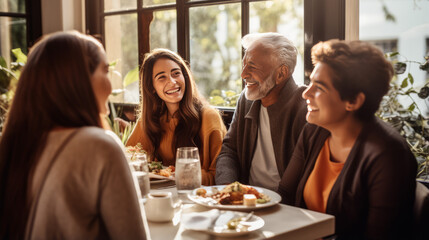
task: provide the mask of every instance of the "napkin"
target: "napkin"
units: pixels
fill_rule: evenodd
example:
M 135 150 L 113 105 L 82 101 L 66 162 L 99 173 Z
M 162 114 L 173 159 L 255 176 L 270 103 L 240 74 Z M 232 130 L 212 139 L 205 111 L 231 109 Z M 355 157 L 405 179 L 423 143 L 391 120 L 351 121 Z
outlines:
M 221 211 L 217 209 L 213 209 L 213 210 L 201 212 L 183 213 L 181 220 L 182 224 L 186 229 L 195 230 L 206 230 L 220 226 L 225 226 L 228 222 L 230 220 L 235 217 L 235 213 L 228 211 Z

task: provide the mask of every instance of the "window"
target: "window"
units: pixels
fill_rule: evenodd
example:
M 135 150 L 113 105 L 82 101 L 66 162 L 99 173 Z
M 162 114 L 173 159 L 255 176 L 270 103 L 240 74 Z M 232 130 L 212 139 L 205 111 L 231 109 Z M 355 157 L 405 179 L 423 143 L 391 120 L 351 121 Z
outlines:
M 113 89 L 122 89 L 116 97 L 110 98 L 114 102 L 120 102 L 137 103 L 139 98 L 138 82 L 123 81 L 128 72 L 135 72 L 137 67 L 143 61 L 144 54 L 155 48 L 167 48 L 177 52 L 189 62 L 200 92 L 214 105 L 235 107 L 235 99 L 242 90 L 241 71 L 241 37 L 250 32 L 279 32 L 284 34 L 294 42 L 300 52 L 294 74 L 295 79 L 299 84 L 304 82 L 304 0 L 164 0 L 98 0 L 98 3 L 87 4 L 87 22 L 90 15 L 99 16 L 100 24 L 95 24 L 93 29 L 89 29 L 90 33 L 97 32 L 101 34 L 109 60 L 116 63 L 111 74 Z M 96 21 L 92 18 L 89 23 Z
M 397 39 L 389 39 L 385 40 L 370 40 L 366 41 L 368 42 L 375 45 L 381 49 L 384 53 L 395 52 L 397 51 Z
M 401 81 L 406 78 L 409 72 L 414 76 L 414 88 L 419 89 L 426 83 L 427 77 L 426 72 L 419 69 L 419 64 L 412 62 L 425 62 L 424 57 L 428 51 L 427 47 L 427 36 L 429 36 L 428 11 L 429 13 L 429 1 L 415 0 L 380 0 L 376 1 L 372 0 L 361 0 L 359 10 L 359 36 L 360 40 L 368 41 L 379 46 L 386 52 L 399 52 L 400 55 L 398 60 L 403 61 L 410 61 L 407 69 L 404 74 L 400 74 L 397 81 Z M 428 115 L 428 106 L 422 98 L 414 97 L 423 114 Z M 411 102 L 405 98 L 401 102 L 407 107 Z
M 28 46 L 31 46 L 41 35 L 40 1 L 40 0 L 31 1 L 29 0 L 2 0 L 0 3 L 0 56 L 4 57 L 7 63 L 15 60 L 11 50 L 17 48 L 21 48 L 24 53 L 28 53 Z

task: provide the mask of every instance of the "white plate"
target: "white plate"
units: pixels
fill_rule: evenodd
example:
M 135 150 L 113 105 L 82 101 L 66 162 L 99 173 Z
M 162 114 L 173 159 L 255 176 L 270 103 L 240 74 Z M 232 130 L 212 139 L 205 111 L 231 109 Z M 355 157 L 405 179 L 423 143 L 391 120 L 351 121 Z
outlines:
M 166 182 L 171 181 L 173 180 L 167 179 L 160 179 L 150 178 L 150 183 L 153 184 L 163 183 Z
M 262 193 L 270 197 L 270 201 L 266 203 L 260 204 L 257 203 L 256 206 L 233 205 L 225 205 L 219 204 L 213 199 L 209 197 L 202 197 L 197 195 L 196 192 L 198 189 L 193 190 L 188 196 L 190 200 L 198 204 L 206 207 L 213 208 L 229 210 L 250 210 L 264 208 L 272 206 L 278 204 L 281 200 L 281 196 L 277 193 L 268 189 L 258 187 L 250 186 L 254 188 L 259 192 Z M 215 186 L 202 187 L 207 191 L 207 195 L 212 193 L 212 188 L 215 187 L 220 191 L 228 185 L 217 185 Z
M 227 224 L 229 220 L 240 217 L 245 217 L 248 213 L 239 212 L 233 211 L 225 211 L 211 210 L 211 211 L 196 213 L 192 213 L 187 216 L 183 217 L 182 214 L 182 225 L 185 229 L 203 232 L 214 235 L 224 237 L 230 237 L 244 235 L 257 230 L 263 227 L 265 223 L 263 219 L 257 216 L 253 215 L 250 219 L 245 222 L 240 223 L 246 228 L 236 229 L 228 229 Z M 200 226 L 205 223 L 207 224 L 203 227 Z M 209 224 L 213 221 L 213 224 Z M 217 211 L 219 212 L 212 212 Z
M 149 177 L 152 179 L 168 180 L 176 181 L 175 180 L 175 179 L 173 175 L 169 177 L 162 176 L 157 174 L 151 173 L 149 173 Z

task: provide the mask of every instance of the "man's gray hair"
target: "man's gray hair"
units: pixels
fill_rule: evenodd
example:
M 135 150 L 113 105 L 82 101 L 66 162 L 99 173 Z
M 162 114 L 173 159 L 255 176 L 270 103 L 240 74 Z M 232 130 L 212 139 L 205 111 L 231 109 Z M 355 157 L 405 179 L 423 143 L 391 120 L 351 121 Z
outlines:
M 256 33 L 248 34 L 242 38 L 242 47 L 246 50 L 252 45 L 256 43 L 260 44 L 264 47 L 272 50 L 273 56 L 275 61 L 280 65 L 286 65 L 288 68 L 291 76 L 294 71 L 296 65 L 297 57 L 297 50 L 293 43 L 288 38 L 281 34 L 272 32 L 266 33 Z

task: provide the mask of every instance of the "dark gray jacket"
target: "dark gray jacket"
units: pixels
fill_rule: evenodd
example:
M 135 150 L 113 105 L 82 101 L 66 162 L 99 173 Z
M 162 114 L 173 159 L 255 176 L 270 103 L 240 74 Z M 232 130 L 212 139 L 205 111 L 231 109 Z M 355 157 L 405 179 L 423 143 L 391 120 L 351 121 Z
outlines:
M 256 145 L 257 135 L 258 137 L 259 115 L 261 100 L 252 101 L 245 98 L 243 90 L 238 101 L 231 125 L 223 142 L 222 149 L 217 159 L 215 184 L 228 184 L 235 181 L 239 181 L 248 185 L 251 163 Z M 306 122 L 305 117 L 307 111 L 305 101 L 302 97 L 302 93 L 305 89 L 304 86 L 298 87 L 292 77 L 287 82 L 281 91 L 278 101 L 267 108 L 270 120 L 271 133 L 274 151 L 279 173 L 281 177 L 288 164 L 301 130 Z

